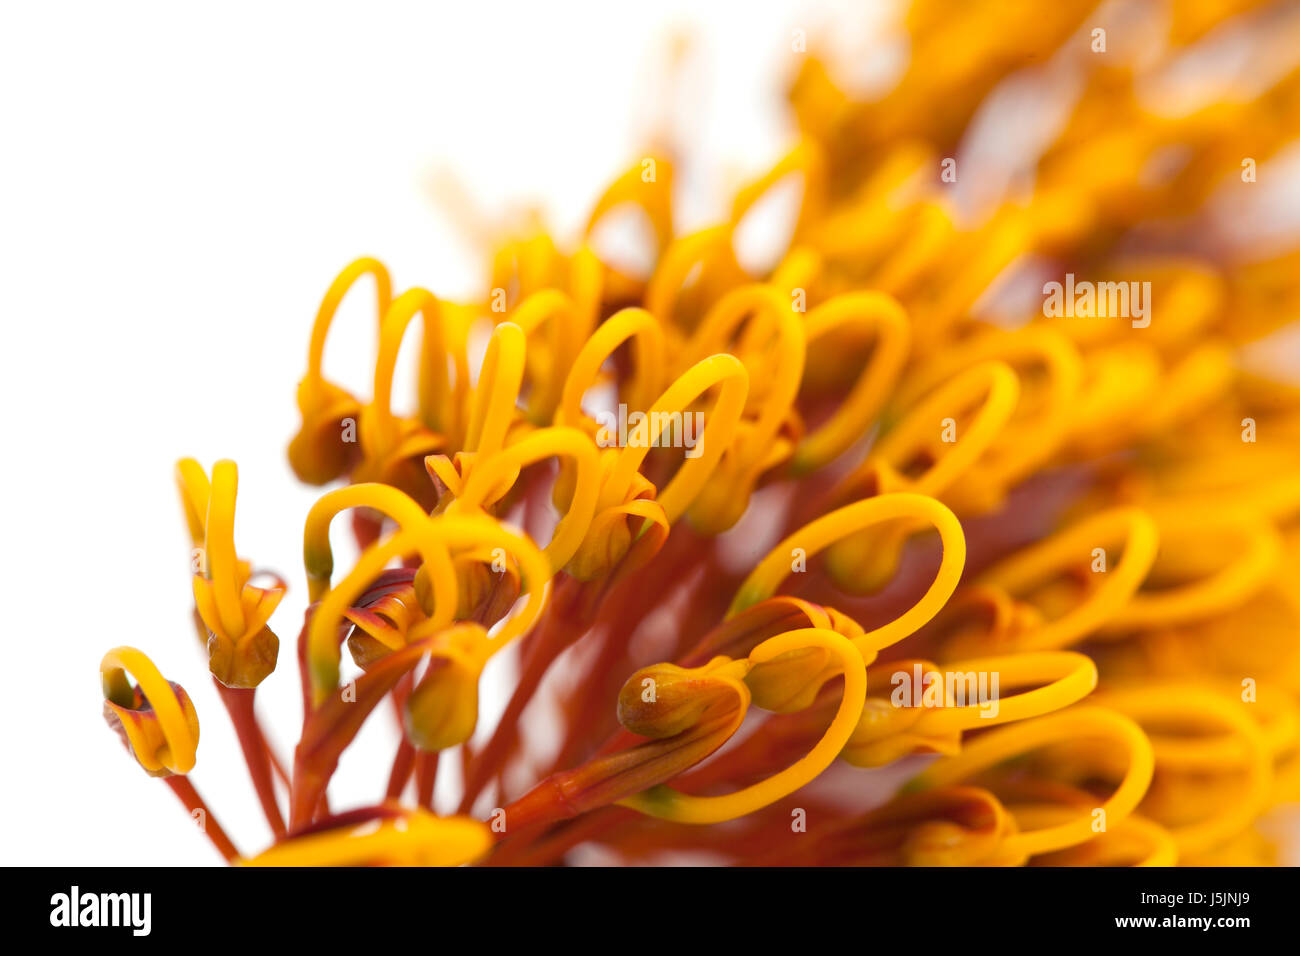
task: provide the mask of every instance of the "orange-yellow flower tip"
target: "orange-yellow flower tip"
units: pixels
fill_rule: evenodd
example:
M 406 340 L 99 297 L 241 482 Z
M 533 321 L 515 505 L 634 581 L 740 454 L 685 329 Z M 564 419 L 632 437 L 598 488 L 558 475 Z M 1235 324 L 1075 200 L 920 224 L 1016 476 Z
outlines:
M 209 480 L 201 465 L 194 458 L 186 458 L 178 461 L 175 470 L 175 478 L 181 497 L 188 530 L 195 548 L 201 548 L 204 544 L 210 485 Z
M 164 679 L 153 663 L 144 653 L 132 647 L 117 647 L 105 654 L 100 666 L 104 700 L 104 716 L 110 727 L 121 736 L 126 746 L 144 770 L 152 776 L 165 776 L 188 773 L 194 767 L 199 734 L 198 716 L 189 697 L 180 685 Z M 128 673 L 136 677 L 137 685 L 131 685 Z
M 280 639 L 266 624 L 284 594 L 283 588 L 264 589 L 245 584 L 242 589 L 240 600 L 245 612 L 242 631 L 233 635 L 225 629 L 215 610 L 211 582 L 197 574 L 194 579 L 194 589 L 198 614 L 208 633 L 207 646 L 210 672 L 225 686 L 235 688 L 252 688 L 258 686 L 276 667 Z
M 777 713 L 790 713 L 804 710 L 813 704 L 824 684 L 840 673 L 841 663 L 827 648 L 814 646 L 790 651 L 767 663 L 756 664 L 745 678 L 756 706 Z
M 439 644 L 424 675 L 407 698 L 403 707 L 403 724 L 408 740 L 420 750 L 437 751 L 465 743 L 475 731 L 478 715 L 478 688 L 487 633 L 480 626 L 469 624 L 453 628 L 439 637 Z
M 953 755 L 960 751 L 961 734 L 959 730 L 924 733 L 916 729 L 926 712 L 922 707 L 899 707 L 884 698 L 872 697 L 867 700 L 852 736 L 840 755 L 850 765 L 867 768 L 883 766 L 915 753 L 934 753 Z
M 670 528 L 669 520 L 662 505 L 653 499 L 654 486 L 637 473 L 633 488 L 625 502 L 600 510 L 594 517 L 583 540 L 565 568 L 570 575 L 581 581 L 592 581 L 616 574 L 627 575 L 647 563 L 660 549 L 667 538 Z
M 298 479 L 310 485 L 325 485 L 351 472 L 360 460 L 361 452 L 357 429 L 361 408 L 360 402 L 346 391 L 326 381 L 304 379 L 298 390 L 298 402 L 302 417 L 301 427 L 290 442 L 288 456 L 291 467 Z
M 234 539 L 234 523 L 238 476 L 234 461 L 224 460 L 215 462 L 207 491 L 202 556 L 193 579 L 194 607 L 207 633 L 210 670 L 226 687 L 255 688 L 275 667 L 280 641 L 267 625 L 286 590 L 282 580 L 267 589 L 250 585 L 251 567 L 237 557 Z M 187 460 L 180 465 L 182 492 L 187 504 L 199 498 L 192 492 L 206 481 L 200 466 Z
M 674 736 L 697 724 L 705 713 L 724 703 L 741 702 L 743 707 L 749 703 L 749 691 L 736 678 L 743 675 L 743 667 L 724 657 L 718 657 L 702 668 L 685 668 L 666 663 L 640 669 L 626 681 L 618 697 L 618 719 L 625 728 L 637 735 L 661 739 Z
M 241 865 L 279 867 L 392 865 L 399 866 L 459 866 L 474 862 L 487 853 L 492 843 L 491 832 L 485 823 L 462 816 L 440 817 L 420 809 L 408 809 L 386 816 L 377 826 L 370 822 L 309 833 L 282 841 L 257 856 L 240 861 Z
M 962 866 L 1023 863 L 1023 858 L 998 859 L 1007 838 L 1017 830 L 1015 820 L 990 792 L 975 787 L 952 787 L 906 797 L 902 804 L 917 804 L 914 812 L 925 811 L 928 817 L 915 822 L 908 829 L 900 847 L 901 862 L 908 866 Z

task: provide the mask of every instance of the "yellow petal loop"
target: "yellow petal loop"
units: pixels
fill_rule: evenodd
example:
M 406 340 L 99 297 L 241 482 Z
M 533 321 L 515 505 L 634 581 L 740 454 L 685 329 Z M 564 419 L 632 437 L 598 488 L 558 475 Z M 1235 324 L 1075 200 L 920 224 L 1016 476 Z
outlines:
M 965 539 L 959 522 L 948 508 L 933 498 L 911 493 L 896 493 L 863 500 L 836 510 L 814 521 L 787 537 L 763 559 L 740 587 L 728 612 L 728 618 L 773 595 L 792 570 L 792 559 L 797 551 L 804 558 L 811 557 L 848 535 L 866 528 L 900 518 L 926 521 L 940 533 L 943 554 L 936 576 L 922 597 L 906 611 L 888 623 L 866 633 L 854 642 L 861 649 L 875 651 L 893 644 L 917 630 L 935 615 L 956 589 L 965 561 Z
M 946 664 L 944 670 L 961 678 L 960 689 L 966 690 L 972 687 L 971 675 L 975 675 L 974 685 L 978 685 L 978 675 L 997 674 L 999 696 L 989 701 L 977 700 L 975 692 L 962 695 L 967 702 L 947 700 L 944 707 L 928 711 L 913 728 L 913 733 L 938 735 L 955 731 L 964 731 L 1027 719 L 1063 709 L 1089 695 L 1097 685 L 1097 670 L 1093 660 L 1081 654 L 1068 652 L 1039 652 L 958 661 Z M 1009 697 L 1000 695 L 1003 690 L 1042 684 L 1033 689 Z
M 237 469 L 233 461 L 223 460 L 214 464 L 206 525 L 205 550 L 214 603 L 220 624 L 225 633 L 232 636 L 242 635 L 244 631 L 244 618 L 240 596 L 243 582 L 240 578 L 233 533 L 235 502 L 237 486 Z
M 908 490 L 941 498 L 968 472 L 993 444 L 1010 419 L 1020 395 L 1019 380 L 1010 366 L 998 360 L 979 364 L 945 382 L 884 434 L 863 468 L 882 467 L 886 470 L 881 486 L 886 490 Z M 936 461 L 919 475 L 909 477 L 902 470 L 906 463 L 927 449 L 933 453 Z M 963 413 L 973 406 L 977 409 L 968 423 L 962 421 Z M 944 435 L 945 422 L 950 422 L 955 434 L 948 440 Z
M 743 279 L 744 273 L 735 261 L 731 243 L 731 230 L 725 226 L 714 226 L 675 239 L 664 252 L 646 290 L 645 307 L 667 328 L 676 327 L 679 305 L 688 285 L 696 289 Z
M 199 731 L 197 715 L 187 696 L 173 688 L 144 653 L 134 648 L 123 646 L 108 651 L 101 660 L 100 671 L 105 701 L 119 711 L 122 727 L 128 738 L 133 754 L 144 769 L 152 775 L 164 773 L 188 774 L 195 765 Z M 156 720 L 156 733 L 150 722 L 135 723 L 123 712 L 138 711 L 134 690 L 128 680 L 128 674 L 134 677 L 148 710 Z
M 804 186 L 799 218 L 794 227 L 791 240 L 797 242 L 821 211 L 825 190 L 825 160 L 816 142 L 805 139 L 762 176 L 739 191 L 733 203 L 730 226 L 734 231 L 749 212 L 775 187 L 791 176 L 800 177 Z
M 1227 509 L 1212 517 L 1184 512 L 1159 514 L 1157 520 L 1162 547 L 1151 568 L 1153 577 L 1169 569 L 1178 577 L 1201 572 L 1194 580 L 1173 585 L 1166 581 L 1161 589 L 1149 594 L 1139 590 L 1106 626 L 1107 630 L 1121 630 L 1135 627 L 1167 625 L 1204 618 L 1240 606 L 1266 584 L 1281 562 L 1283 549 L 1281 536 L 1273 524 L 1242 509 Z M 1231 558 L 1224 562 L 1225 553 Z
M 466 451 L 481 454 L 490 454 L 500 449 L 504 443 L 507 432 L 515 418 L 517 401 L 524 374 L 526 342 L 523 330 L 512 322 L 502 322 L 493 331 L 483 363 L 471 413 L 465 445 Z
M 1195 685 L 1166 684 L 1104 692 L 1098 700 L 1135 719 L 1150 730 L 1158 784 L 1163 789 L 1171 785 L 1162 778 L 1186 776 L 1184 787 L 1205 787 L 1205 775 L 1226 775 L 1233 778 L 1237 798 L 1206 801 L 1194 820 L 1174 819 L 1165 824 L 1182 854 L 1210 851 L 1242 833 L 1265 807 L 1269 799 L 1274 770 L 1272 755 L 1262 730 L 1242 702 Z M 1224 742 L 1205 731 L 1226 731 L 1230 737 Z M 1152 800 L 1155 810 L 1168 800 Z
M 805 334 L 799 317 L 776 289 L 763 285 L 741 287 L 724 297 L 708 312 L 683 351 L 689 361 L 730 347 L 746 364 L 749 375 L 748 397 L 759 404 L 757 414 L 743 421 L 726 447 L 713 481 L 702 489 L 691 510 L 691 525 L 713 535 L 733 526 L 747 507 L 751 491 L 760 474 L 786 458 L 793 450 L 778 438 L 778 432 L 790 416 L 804 371 Z M 731 343 L 744 322 L 740 343 Z
M 535 424 L 543 424 L 551 419 L 559 402 L 565 374 L 571 367 L 581 345 L 577 306 L 568 296 L 557 290 L 543 290 L 530 295 L 510 313 L 509 321 L 518 326 L 526 336 L 532 336 L 541 328 L 547 329 L 547 349 L 528 349 L 527 354 L 529 363 L 536 366 L 541 364 L 541 356 L 545 356 L 545 367 L 538 368 L 528 401 L 528 416 Z
M 1080 811 L 1071 821 L 1022 832 L 1008 839 L 1008 845 L 1025 856 L 1047 853 L 1086 842 L 1096 836 L 1093 820 L 1104 819 L 1108 827 L 1116 825 L 1130 815 L 1142 800 L 1152 779 L 1154 760 L 1151 744 L 1139 726 L 1130 719 L 1114 711 L 1098 707 L 1079 706 L 1069 710 L 1000 728 L 976 739 L 958 755 L 941 759 L 909 783 L 909 789 L 921 790 L 950 785 L 970 778 L 981 771 L 1038 748 L 1082 737 L 1104 740 L 1110 753 L 1119 752 L 1126 761 L 1119 784 L 1110 796 L 1095 807 L 1105 816 Z
M 375 544 L 362 553 L 352 571 L 320 599 L 308 626 L 308 659 L 314 706 L 319 706 L 338 686 L 340 652 L 337 634 L 346 612 L 390 561 L 417 551 L 432 571 L 436 601 L 436 619 L 442 627 L 449 623 L 455 610 L 458 587 L 446 540 L 437 534 L 431 523 L 427 522 L 400 530 L 382 542 Z
M 337 310 L 343 299 L 355 283 L 364 276 L 369 275 L 373 277 L 376 289 L 376 314 L 380 321 L 388 311 L 392 297 L 392 283 L 386 267 L 374 258 L 364 257 L 356 260 L 343 269 L 328 289 L 318 311 L 312 330 L 309 352 L 307 377 L 313 381 L 320 380 L 326 339 Z
M 370 419 L 362 430 L 363 441 L 368 438 L 374 446 L 369 454 L 382 454 L 398 444 L 401 430 L 391 411 L 393 379 L 400 347 L 413 317 L 418 314 L 422 320 L 423 339 L 420 364 L 419 401 L 420 416 L 426 427 L 433 431 L 446 426 L 440 415 L 452 406 L 452 393 L 448 375 L 448 353 L 441 304 L 429 291 L 417 288 L 403 292 L 385 312 L 381 322 Z
M 1078 605 L 1023 637 L 1018 643 L 1024 650 L 1057 649 L 1069 646 L 1112 620 L 1135 594 L 1155 562 L 1158 546 L 1158 527 L 1150 515 L 1138 508 L 1119 508 L 1096 514 L 1017 554 L 980 575 L 980 584 L 1003 589 L 1014 595 L 1027 592 L 1067 569 L 1090 569 L 1086 573 L 1097 582 Z M 1118 561 L 1113 560 L 1110 549 L 1120 545 L 1123 549 Z
M 606 319 L 585 342 L 572 364 L 565 379 L 560 406 L 556 413 L 555 424 L 593 428 L 582 408 L 583 397 L 592 386 L 596 385 L 601 368 L 620 346 L 629 340 L 634 343 L 637 366 L 637 377 L 629 388 L 626 404 L 634 410 L 646 410 L 662 390 L 663 367 L 666 361 L 665 335 L 654 315 L 642 308 L 623 309 Z
M 663 156 L 647 156 L 611 183 L 595 204 L 584 231 L 589 240 L 601 221 L 615 209 L 630 204 L 640 208 L 645 214 L 653 230 L 658 249 L 662 249 L 672 237 L 672 214 L 671 197 L 673 168 L 671 163 Z
M 290 462 L 299 478 L 313 484 L 324 484 L 346 473 L 354 459 L 357 445 L 346 443 L 340 424 L 344 419 L 357 415 L 361 406 L 347 391 L 323 378 L 322 369 L 326 340 L 339 305 L 358 280 L 370 274 L 375 281 L 377 325 L 382 321 L 392 302 L 392 283 L 386 268 L 377 260 L 364 256 L 345 267 L 328 289 L 319 308 L 312 330 L 306 372 L 298 387 L 297 400 L 303 424 L 289 447 Z
M 1067 337 L 1051 329 L 1032 325 L 1008 332 L 999 330 L 982 333 L 930 359 L 912 373 L 899 392 L 898 401 L 905 407 L 966 369 L 991 361 L 1002 362 L 1016 372 L 1020 394 L 1016 410 L 981 459 L 979 472 L 991 475 L 987 480 L 1007 488 L 1049 460 L 1066 438 L 1083 376 L 1083 359 Z
M 895 299 L 881 292 L 844 293 L 811 310 L 805 320 L 805 337 L 810 345 L 842 329 L 856 329 L 875 337 L 874 350 L 868 366 L 834 415 L 811 434 L 804 437 L 794 454 L 792 466 L 797 474 L 812 471 L 836 458 L 864 436 L 881 409 L 906 360 L 911 335 L 905 312 Z
M 497 559 L 512 558 L 519 563 L 525 590 L 524 604 L 490 639 L 483 643 L 484 659 L 500 651 L 514 640 L 528 632 L 542 615 L 548 599 L 552 575 L 550 563 L 544 553 L 523 533 L 493 520 L 480 516 L 447 515 L 432 521 L 434 534 L 442 538 L 454 551 L 486 547 L 496 552 Z M 435 632 L 441 628 L 431 619 L 420 624 L 412 633 L 411 641 Z
M 356 508 L 370 508 L 392 518 L 400 528 L 417 527 L 429 516 L 420 505 L 398 489 L 379 483 L 360 483 L 328 492 L 317 500 L 309 511 L 305 522 L 303 554 L 309 585 L 309 601 L 319 601 L 329 587 L 334 565 L 333 555 L 329 539 L 329 531 L 333 518 L 345 510 Z
M 748 376 L 742 363 L 730 354 L 717 354 L 701 360 L 681 375 L 653 404 L 620 452 L 603 488 L 598 507 L 604 509 L 624 503 L 639 468 L 650 450 L 675 429 L 683 433 L 682 417 L 699 397 L 715 386 L 722 386 L 703 430 L 695 438 L 694 456 L 687 459 L 657 497 L 670 523 L 682 515 L 701 492 L 731 441 L 743 410 L 748 388 Z

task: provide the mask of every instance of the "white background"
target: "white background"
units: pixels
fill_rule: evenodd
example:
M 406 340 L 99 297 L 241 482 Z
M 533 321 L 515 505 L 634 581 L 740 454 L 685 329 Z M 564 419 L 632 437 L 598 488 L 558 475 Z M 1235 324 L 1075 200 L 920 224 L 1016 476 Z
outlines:
M 470 199 L 495 216 L 519 201 L 540 200 L 560 236 L 573 236 L 603 185 L 642 156 L 646 131 L 665 111 L 685 125 L 692 150 L 705 159 L 700 194 L 720 196 L 739 174 L 760 171 L 791 141 L 780 94 L 793 62 L 791 31 L 836 22 L 841 38 L 863 28 L 845 7 L 774 2 L 605 3 L 221 4 L 203 12 L 188 4 L 4 4 L 0 27 L 0 365 L 6 440 L 1 446 L 0 579 L 3 583 L 3 684 L 0 700 L 0 863 L 132 865 L 220 862 L 163 783 L 145 777 L 103 723 L 96 665 L 104 650 L 123 643 L 138 646 L 194 697 L 203 729 L 194 781 L 243 851 L 257 851 L 269 837 L 192 629 L 187 540 L 171 474 L 176 457 L 235 458 L 241 467 L 236 536 L 239 553 L 290 578 L 291 591 L 272 623 L 282 639 L 281 667 L 258 694 L 273 737 L 287 755 L 299 720 L 293 647 L 305 600 L 300 563 L 301 520 L 316 493 L 293 480 L 283 450 L 297 423 L 293 389 L 303 370 L 311 318 L 333 274 L 358 254 L 382 257 L 400 289 L 419 284 L 451 297 L 483 288 L 482 258 L 432 197 L 431 180 L 451 170 Z M 382 718 L 363 734 L 370 751 L 344 760 L 333 794 L 341 805 L 380 797 L 394 734 Z M 345 307 L 328 351 L 327 373 L 367 394 L 372 317 Z M 684 24 L 696 39 L 686 96 L 674 105 L 656 102 L 668 36 Z M 701 221 L 719 212 L 704 201 L 688 213 Z

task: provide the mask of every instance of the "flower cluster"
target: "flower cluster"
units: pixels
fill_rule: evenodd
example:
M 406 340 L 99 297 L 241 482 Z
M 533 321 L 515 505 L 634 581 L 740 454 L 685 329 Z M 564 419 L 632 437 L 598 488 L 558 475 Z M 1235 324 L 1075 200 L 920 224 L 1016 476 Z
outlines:
M 1247 1 L 1175 3 L 1139 58 L 1108 49 L 1091 3 L 916 2 L 909 17 L 912 62 L 889 94 L 863 101 L 835 83 L 833 64 L 804 53 L 789 94 L 800 140 L 770 171 L 738 192 L 726 223 L 684 232 L 674 222 L 673 171 L 687 153 L 667 145 L 639 160 L 598 200 L 583 235 L 567 244 L 532 226 L 500 238 L 482 301 L 450 303 L 419 287 L 398 292 L 379 260 L 356 260 L 328 288 L 313 327 L 289 462 L 302 482 L 329 487 L 305 517 L 303 555 L 310 606 L 296 644 L 304 717 L 291 762 L 278 759 L 257 722 L 255 690 L 276 669 L 281 643 L 268 624 L 287 586 L 236 557 L 234 463 L 181 461 L 177 474 L 193 543 L 195 623 L 275 839 L 261 854 L 240 853 L 190 783 L 200 724 L 188 696 L 132 647 L 109 651 L 102 664 L 106 716 L 148 774 L 165 777 L 228 860 L 253 864 L 548 864 L 579 859 L 578 850 L 629 863 L 686 851 L 737 864 L 1151 865 L 1270 862 L 1275 851 L 1258 821 L 1300 794 L 1300 388 L 1253 371 L 1245 360 L 1300 304 L 1300 251 L 1249 257 L 1222 240 L 1213 214 L 1286 144 L 1300 117 L 1300 71 L 1175 112 L 1154 110 L 1144 90 L 1228 30 L 1295 46 L 1300 17 Z M 1032 69 L 1069 92 L 1059 122 L 1010 189 L 965 172 L 961 149 L 1002 85 Z M 336 810 L 326 792 L 344 749 L 385 701 L 402 729 L 388 782 L 371 807 Z M 325 379 L 321 363 L 335 311 L 358 284 L 375 288 L 378 358 L 368 395 Z M 770 267 L 742 265 L 736 237 L 787 182 L 803 189 L 788 241 Z M 613 215 L 629 210 L 649 225 L 643 274 L 601 255 L 597 236 Z M 416 412 L 396 413 L 392 395 L 398 352 L 416 317 L 421 339 Z M 514 685 L 500 720 L 481 727 L 478 696 L 485 668 L 505 653 Z M 329 528 L 346 510 L 361 553 L 347 573 L 335 571 Z M 435 809 L 435 780 L 443 752 L 459 764 L 460 805 Z M 1056 304 L 1011 295 L 1028 275 Z M 554 734 L 525 732 L 547 706 Z

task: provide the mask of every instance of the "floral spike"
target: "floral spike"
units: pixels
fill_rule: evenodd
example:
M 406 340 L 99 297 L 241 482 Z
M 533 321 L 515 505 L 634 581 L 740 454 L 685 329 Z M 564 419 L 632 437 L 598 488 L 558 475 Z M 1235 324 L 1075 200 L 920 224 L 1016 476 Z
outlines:
M 719 204 L 722 220 L 683 231 L 673 186 L 698 172 L 669 131 L 600 193 L 581 231 L 556 238 L 536 213 L 499 228 L 462 209 L 490 283 L 464 302 L 395 284 L 384 263 L 359 257 L 329 284 L 312 323 L 288 464 L 303 483 L 327 487 L 301 518 L 306 610 L 296 647 L 303 715 L 290 767 L 274 753 L 254 704 L 281 657 L 271 621 L 287 588 L 276 576 L 260 584 L 235 549 L 236 464 L 177 462 L 199 634 L 273 838 L 255 854 L 238 852 L 193 786 L 199 723 L 190 697 L 134 648 L 114 648 L 101 661 L 105 716 L 141 768 L 167 782 L 228 861 L 248 865 L 541 865 L 576 862 L 593 846 L 623 863 L 662 862 L 668 852 L 702 851 L 739 865 L 1156 865 L 1272 862 L 1277 852 L 1257 823 L 1300 796 L 1300 386 L 1251 366 L 1288 329 L 1300 299 L 1300 253 L 1256 248 L 1223 228 L 1222 208 L 1300 129 L 1300 71 L 1261 74 L 1188 110 L 1152 112 L 1150 89 L 1219 28 L 1294 51 L 1300 16 L 1257 17 L 1238 3 L 1176 4 L 1138 64 L 1070 52 L 1094 3 L 1011 4 L 974 0 L 954 19 L 931 0 L 914 0 L 907 21 L 913 58 L 892 89 L 863 101 L 836 79 L 843 66 L 806 52 L 788 92 L 796 136 L 784 155 Z M 1076 93 L 1008 186 L 961 146 L 998 130 L 1007 78 L 1050 60 Z M 375 366 L 356 393 L 323 377 L 324 348 L 341 302 L 373 283 Z M 330 785 L 378 712 L 400 736 L 374 801 L 336 809 Z M 746 240 L 785 185 L 800 191 L 790 227 L 757 263 Z M 648 224 L 639 267 L 606 254 L 612 218 L 627 212 Z M 403 342 L 419 330 L 415 394 L 394 394 Z M 338 569 L 331 528 L 348 511 L 358 558 Z M 1237 157 L 1244 130 L 1255 156 Z

